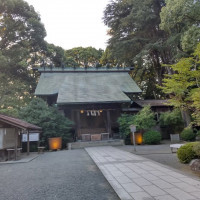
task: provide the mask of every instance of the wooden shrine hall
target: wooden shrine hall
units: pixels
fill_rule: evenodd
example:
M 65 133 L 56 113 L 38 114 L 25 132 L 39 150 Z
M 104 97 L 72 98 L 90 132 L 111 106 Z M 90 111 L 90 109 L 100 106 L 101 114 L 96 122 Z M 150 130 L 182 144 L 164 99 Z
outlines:
M 72 68 L 68 67 L 66 68 L 41 68 L 37 69 L 41 74 L 35 93 L 35 95 L 44 99 L 51 105 L 55 104 L 62 113 L 71 120 L 75 122 L 75 130 L 76 140 L 88 141 L 89 140 L 106 140 L 114 137 L 118 127 L 117 118 L 121 115 L 122 109 L 130 106 L 134 95 L 142 92 L 134 81 L 129 75 L 130 69 L 128 68 Z

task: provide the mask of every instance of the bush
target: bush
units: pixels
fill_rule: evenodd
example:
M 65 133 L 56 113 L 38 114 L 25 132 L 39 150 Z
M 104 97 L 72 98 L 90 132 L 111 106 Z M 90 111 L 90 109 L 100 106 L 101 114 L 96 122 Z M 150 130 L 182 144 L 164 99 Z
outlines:
M 134 125 L 137 127 L 137 130 L 150 130 L 156 123 L 156 121 L 154 119 L 154 113 L 151 111 L 150 106 L 145 106 L 140 112 L 135 115 L 126 114 L 122 114 L 118 119 L 119 126 L 120 136 L 124 139 L 130 138 L 130 135 L 129 137 L 131 131 L 129 126 L 133 124 Z
M 157 131 L 152 130 L 147 132 L 143 135 L 143 137 L 144 143 L 149 144 L 159 144 L 161 140 L 161 134 Z
M 134 121 L 134 125 L 136 125 L 138 131 L 139 130 L 149 130 L 154 126 L 156 125 L 156 121 L 154 119 L 154 115 L 155 115 L 152 111 L 149 105 L 147 106 L 145 106 L 139 113 L 135 115 Z
M 123 114 L 118 118 L 119 128 L 120 136 L 124 139 L 126 139 L 130 133 L 131 132 L 129 126 L 132 124 L 134 124 L 134 116 L 132 115 L 127 114 Z
M 39 98 L 34 98 L 27 106 L 20 110 L 19 115 L 20 118 L 28 122 L 36 125 L 42 128 L 42 132 L 40 140 L 41 145 L 44 145 L 47 149 L 48 145 L 48 138 L 55 137 L 62 137 L 63 148 L 67 147 L 66 146 L 66 143 L 71 140 L 71 131 L 73 123 L 67 118 L 58 112 L 57 108 L 51 107 L 49 107 L 45 101 Z
M 189 143 L 182 146 L 178 149 L 177 154 L 178 158 L 181 163 L 188 163 L 193 159 L 197 157 L 197 156 L 194 151 L 193 148 L 193 147 L 195 143 L 193 142 L 194 143 Z
M 200 142 L 196 142 L 193 146 L 193 150 L 198 157 L 200 157 Z
M 183 121 L 180 110 L 179 109 L 175 109 L 175 110 L 162 113 L 161 112 L 160 119 L 160 126 L 162 127 L 166 127 L 168 132 L 168 133 L 172 134 L 176 133 L 180 133 L 183 129 Z
M 196 135 L 191 128 L 186 128 L 181 132 L 180 136 L 182 140 L 187 141 L 194 141 L 196 137 Z

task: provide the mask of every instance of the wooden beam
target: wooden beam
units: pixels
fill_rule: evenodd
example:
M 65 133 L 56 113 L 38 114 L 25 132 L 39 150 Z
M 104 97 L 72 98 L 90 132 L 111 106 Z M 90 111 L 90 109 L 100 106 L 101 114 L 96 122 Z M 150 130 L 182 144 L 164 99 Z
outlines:
M 107 110 L 107 130 L 109 134 L 110 136 L 111 134 L 111 121 L 110 114 L 110 110 Z
M 14 155 L 14 159 L 17 160 L 17 152 L 18 138 L 18 129 L 15 128 L 15 148 Z
M 74 112 L 76 112 L 77 124 L 76 123 L 77 132 L 77 136 L 78 138 L 81 134 L 81 124 L 80 115 L 80 111 L 78 110 Z

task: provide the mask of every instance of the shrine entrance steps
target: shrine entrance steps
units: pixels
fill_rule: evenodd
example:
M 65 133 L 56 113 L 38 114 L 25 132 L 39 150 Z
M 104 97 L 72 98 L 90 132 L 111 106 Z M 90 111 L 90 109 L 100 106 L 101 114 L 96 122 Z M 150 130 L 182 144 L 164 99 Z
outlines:
M 104 146 L 120 146 L 124 145 L 124 141 L 120 139 L 109 139 L 109 140 L 93 141 L 79 141 L 72 143 L 69 144 L 71 145 L 67 144 L 69 145 L 67 146 L 71 146 L 71 149 L 79 149 L 87 147 L 91 147 Z

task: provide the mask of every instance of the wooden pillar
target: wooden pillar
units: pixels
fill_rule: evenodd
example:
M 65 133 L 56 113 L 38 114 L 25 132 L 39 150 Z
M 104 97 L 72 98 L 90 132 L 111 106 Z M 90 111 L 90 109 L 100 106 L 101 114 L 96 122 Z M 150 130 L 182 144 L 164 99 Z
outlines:
M 17 160 L 17 152 L 18 138 L 18 131 L 15 127 L 15 148 L 14 155 L 14 159 Z
M 77 139 L 77 133 L 76 126 L 76 122 L 74 114 L 74 110 L 69 111 L 71 112 L 71 114 L 70 118 L 71 116 L 70 121 L 71 119 L 74 123 L 75 127 L 75 132 L 73 136 L 75 142 Z
M 110 114 L 110 110 L 107 110 L 107 131 L 111 137 L 111 121 Z
M 29 135 L 29 130 L 27 130 L 27 155 L 29 155 L 30 149 Z
M 80 114 L 79 110 L 77 110 L 76 113 L 76 120 L 77 118 L 76 123 L 77 121 L 76 126 L 77 132 L 76 130 L 77 134 L 77 137 L 81 136 L 81 127 Z

